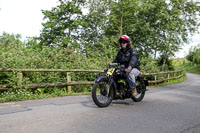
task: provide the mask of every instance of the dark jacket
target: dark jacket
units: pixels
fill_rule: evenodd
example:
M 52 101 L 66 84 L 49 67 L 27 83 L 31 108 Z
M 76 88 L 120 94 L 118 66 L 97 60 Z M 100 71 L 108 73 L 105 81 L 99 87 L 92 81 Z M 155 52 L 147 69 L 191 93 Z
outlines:
M 122 64 L 125 65 L 126 69 L 128 66 L 132 66 L 132 68 L 138 68 L 136 69 L 140 70 L 140 62 L 138 54 L 137 54 L 135 49 L 131 48 L 127 49 L 129 50 L 123 51 L 122 49 L 120 50 L 119 51 L 117 54 L 116 58 L 113 60 L 113 63 L 120 63 L 121 66 Z

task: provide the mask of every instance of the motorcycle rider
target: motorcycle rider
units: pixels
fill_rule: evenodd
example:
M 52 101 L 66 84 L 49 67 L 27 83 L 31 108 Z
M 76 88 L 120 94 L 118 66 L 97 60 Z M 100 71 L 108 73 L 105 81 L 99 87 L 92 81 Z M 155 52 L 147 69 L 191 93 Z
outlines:
M 116 58 L 113 61 L 113 63 L 120 63 L 120 65 L 125 65 L 125 69 L 124 69 L 127 82 L 128 80 L 129 87 L 128 91 L 132 93 L 132 96 L 137 96 L 137 92 L 136 88 L 135 77 L 137 77 L 139 75 L 140 71 L 140 62 L 138 54 L 137 54 L 135 49 L 131 48 L 131 42 L 130 38 L 126 35 L 123 35 L 119 37 L 120 49 L 117 54 Z

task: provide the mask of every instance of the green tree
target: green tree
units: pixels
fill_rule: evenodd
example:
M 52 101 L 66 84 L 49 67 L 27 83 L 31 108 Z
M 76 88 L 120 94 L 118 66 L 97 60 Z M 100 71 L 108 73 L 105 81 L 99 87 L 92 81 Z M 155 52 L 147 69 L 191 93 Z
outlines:
M 189 53 L 186 57 L 187 59 L 188 60 L 194 63 L 195 64 L 200 64 L 200 44 L 194 47 L 190 48 Z
M 200 64 L 200 49 L 196 49 L 195 52 L 195 54 L 193 58 L 193 62 L 196 64 Z
M 1 52 L 5 51 L 19 47 L 21 47 L 23 44 L 21 40 L 19 39 L 21 39 L 21 35 L 19 34 L 13 35 L 15 34 L 9 34 L 5 32 L 0 36 L 0 44 Z
M 59 0 L 59 4 L 58 6 L 51 9 L 50 11 L 44 10 L 41 12 L 45 15 L 44 19 L 46 22 L 42 24 L 43 26 L 42 32 L 39 38 L 40 42 L 40 45 L 45 46 L 49 46 L 53 45 L 57 46 L 78 48 L 79 46 L 79 35 L 81 31 L 81 29 L 84 24 L 83 16 L 81 8 L 84 6 L 85 0 L 72 0 L 68 1 L 64 0 Z
M 58 0 L 61 4 L 49 11 L 43 11 L 46 21 L 43 25 L 44 27 L 40 36 L 40 45 L 47 46 L 53 45 L 67 47 L 72 47 L 80 50 L 87 55 L 105 55 L 112 57 L 116 52 L 119 47 L 117 40 L 120 35 L 125 34 L 131 37 L 134 46 L 141 56 L 149 56 L 153 55 L 155 59 L 160 55 L 163 59 L 163 64 L 165 64 L 168 58 L 174 55 L 181 47 L 183 43 L 187 43 L 189 35 L 196 32 L 199 26 L 198 18 L 200 9 L 197 2 L 181 0 L 154 0 L 156 1 L 148 0 L 108 0 L 78 0 L 72 1 Z M 82 9 L 87 6 L 89 12 L 87 15 L 83 15 Z
M 121 34 L 127 34 L 131 37 L 136 48 L 143 53 L 149 53 L 154 54 L 155 58 L 158 53 L 164 57 L 169 57 L 174 55 L 174 53 L 180 49 L 182 44 L 188 41 L 188 35 L 195 32 L 198 28 L 199 25 L 197 15 L 198 17 L 199 7 L 197 2 L 181 0 L 172 0 L 168 1 L 164 0 L 158 0 L 154 1 L 148 0 L 140 0 L 142 1 L 134 0 L 117 0 L 119 1 L 110 0 L 110 10 L 108 26 L 106 30 L 107 36 L 113 35 L 118 36 Z
M 108 7 L 107 9 L 107 4 L 101 0 L 89 0 L 87 10 L 88 8 L 89 12 L 85 17 L 85 21 L 87 24 L 83 29 L 84 32 L 82 32 L 81 37 L 81 43 L 83 48 L 83 52 L 87 55 L 91 55 L 89 54 L 89 50 L 91 52 L 92 51 L 101 54 L 104 52 L 103 47 L 104 44 L 100 43 L 102 42 L 102 38 L 104 38 L 104 35 L 105 23 L 107 20 L 107 13 Z

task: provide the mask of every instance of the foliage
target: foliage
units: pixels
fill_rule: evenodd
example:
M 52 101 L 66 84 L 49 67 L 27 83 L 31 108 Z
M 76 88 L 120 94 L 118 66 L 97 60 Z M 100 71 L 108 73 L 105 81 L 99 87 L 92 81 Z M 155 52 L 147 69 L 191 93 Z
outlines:
M 81 54 L 83 53 L 74 52 L 74 50 L 69 48 L 55 47 L 43 47 L 42 49 L 39 47 L 37 42 L 34 38 L 29 40 L 28 42 L 22 43 L 20 40 L 19 35 L 10 35 L 5 33 L 1 36 L 0 45 L 1 50 L 0 53 L 0 68 L 4 68 L 43 69 L 93 69 L 102 70 L 106 68 L 108 64 L 112 61 L 115 55 L 115 51 L 109 52 L 108 56 L 101 56 L 91 51 L 89 55 Z M 58 88 L 39 88 L 35 90 L 27 89 L 24 90 L 19 88 L 18 80 L 18 74 L 17 70 L 12 72 L 0 72 L 0 84 L 1 84 L 13 87 L 7 92 L 1 93 L 0 97 L 1 101 L 21 100 L 25 99 L 45 98 L 50 96 L 48 95 L 56 95 L 54 96 L 63 95 L 69 95 L 66 91 L 66 87 Z M 23 72 L 23 85 L 30 84 L 41 83 L 66 82 L 66 72 Z M 86 73 L 78 72 L 76 73 L 71 73 L 72 81 L 92 81 L 96 78 L 96 73 Z M 159 69 L 154 62 L 152 64 L 152 58 L 141 60 L 142 64 L 142 71 L 148 71 L 150 72 L 159 71 Z M 75 92 L 86 92 L 90 91 L 92 86 L 72 86 L 72 90 Z M 105 43 L 110 41 L 108 40 L 104 40 Z
M 15 50 L 13 49 L 3 53 L 0 57 L 1 62 L 0 67 L 1 68 L 27 68 L 36 69 L 40 68 L 51 69 L 102 69 L 106 67 L 108 63 L 108 62 L 103 61 L 103 59 L 99 57 L 100 58 L 88 58 L 84 55 L 74 53 L 73 50 L 66 49 L 52 48 L 54 47 L 47 48 L 47 47 L 40 50 L 42 51 L 29 48 L 24 48 L 24 47 Z M 33 73 L 24 73 L 24 77 L 25 83 L 33 83 L 52 82 L 62 82 L 66 81 L 66 73 L 39 73 L 35 72 L 35 73 L 31 72 Z M 94 74 L 82 73 L 75 73 L 77 74 L 72 74 L 72 79 L 73 81 L 82 80 L 86 79 L 92 81 L 94 78 Z M 1 80 L 1 82 L 13 79 L 16 79 L 16 75 L 14 75 L 10 77 L 10 73 L 4 73 L 1 75 L 4 80 Z M 13 83 L 13 81 L 9 82 L 7 83 Z M 15 83 L 17 86 L 17 81 Z
M 170 70 L 173 71 L 175 69 L 172 61 L 174 60 L 168 58 L 167 56 L 167 59 L 165 55 L 161 55 L 160 59 L 159 57 L 157 61 L 158 62 L 158 66 L 162 67 L 161 68 L 161 71 L 166 71 Z
M 194 65 L 194 62 L 193 64 L 190 60 L 189 62 L 186 58 L 182 58 L 180 59 L 175 59 L 173 60 L 173 64 L 174 64 L 176 69 L 178 70 L 182 70 L 181 69 L 187 72 L 192 73 L 200 74 L 200 65 Z
M 200 74 L 200 44 L 194 47 L 191 47 L 189 51 L 189 53 L 186 57 L 186 59 L 190 62 L 186 64 L 185 67 L 186 71 L 188 72 Z
M 160 72 L 160 67 L 158 66 L 156 61 L 151 58 L 147 57 L 146 58 L 142 58 L 141 63 L 141 67 L 140 65 L 141 69 L 141 72 L 153 73 L 154 72 Z
M 197 31 L 199 25 L 198 20 L 198 14 L 200 9 L 197 2 L 181 0 L 176 1 L 172 0 L 168 1 L 164 0 L 155 0 L 157 1 L 144 0 L 140 1 L 136 0 L 108 0 L 90 0 L 86 1 L 80 0 L 70 1 L 58 0 L 61 4 L 49 11 L 43 11 L 45 16 L 44 19 L 48 21 L 44 23 L 44 27 L 40 37 L 41 45 L 57 45 L 64 44 L 64 46 L 71 46 L 76 49 L 78 49 L 82 52 L 88 55 L 90 51 L 99 51 L 95 54 L 106 55 L 111 53 L 105 49 L 109 45 L 115 52 L 119 47 L 117 40 L 118 36 L 122 34 L 126 34 L 130 36 L 135 47 L 141 56 L 148 56 L 153 53 L 156 59 L 157 54 L 165 56 L 164 60 L 174 55 L 174 53 L 180 49 L 182 44 L 188 41 L 188 35 Z M 85 15 L 81 10 L 87 8 L 90 12 Z M 104 43 L 106 39 L 108 43 Z
M 44 14 L 46 22 L 42 24 L 43 26 L 42 32 L 39 38 L 40 42 L 41 45 L 44 46 L 55 45 L 53 46 L 73 47 L 79 48 L 80 46 L 78 42 L 79 40 L 79 34 L 83 31 L 79 30 L 85 25 L 84 19 L 84 15 L 82 15 L 81 7 L 84 5 L 85 1 L 83 0 L 72 0 L 74 1 L 59 0 L 60 4 L 56 7 L 54 7 L 51 11 L 47 11 L 43 10 L 42 13 Z
M 40 69 L 44 68 L 45 69 L 96 69 L 102 70 L 106 68 L 109 63 L 112 59 L 106 57 L 102 58 L 101 56 L 92 56 L 88 57 L 85 55 L 80 53 L 76 53 L 73 49 L 58 47 L 44 47 L 41 49 L 35 48 L 34 45 L 29 44 L 28 47 L 16 38 L 15 35 L 9 35 L 5 33 L 0 37 L 2 38 L 0 44 L 1 48 L 0 57 L 0 68 L 7 68 Z M 66 73 L 62 72 L 51 72 L 47 73 L 43 72 L 23 72 L 23 84 L 41 83 L 62 82 L 66 82 Z M 0 79 L 0 84 L 6 84 L 15 88 L 11 88 L 14 90 L 18 89 L 18 71 L 12 73 L 8 72 L 1 72 L 0 75 L 1 81 Z M 83 73 L 79 72 L 77 73 L 71 73 L 72 81 L 94 81 L 96 74 L 94 73 Z M 81 86 L 74 87 L 77 92 L 81 92 Z M 51 91 L 48 87 L 43 92 Z M 91 89 L 91 87 L 87 87 L 85 88 Z
M 200 44 L 196 46 L 191 48 L 188 55 L 186 57 L 187 59 L 195 64 L 200 64 Z

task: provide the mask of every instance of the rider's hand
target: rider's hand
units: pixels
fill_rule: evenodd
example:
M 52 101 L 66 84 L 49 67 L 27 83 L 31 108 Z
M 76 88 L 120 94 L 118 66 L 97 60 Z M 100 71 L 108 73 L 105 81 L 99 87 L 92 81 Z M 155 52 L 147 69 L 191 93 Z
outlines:
M 124 69 L 125 72 L 131 72 L 132 68 L 130 65 L 128 68 Z

